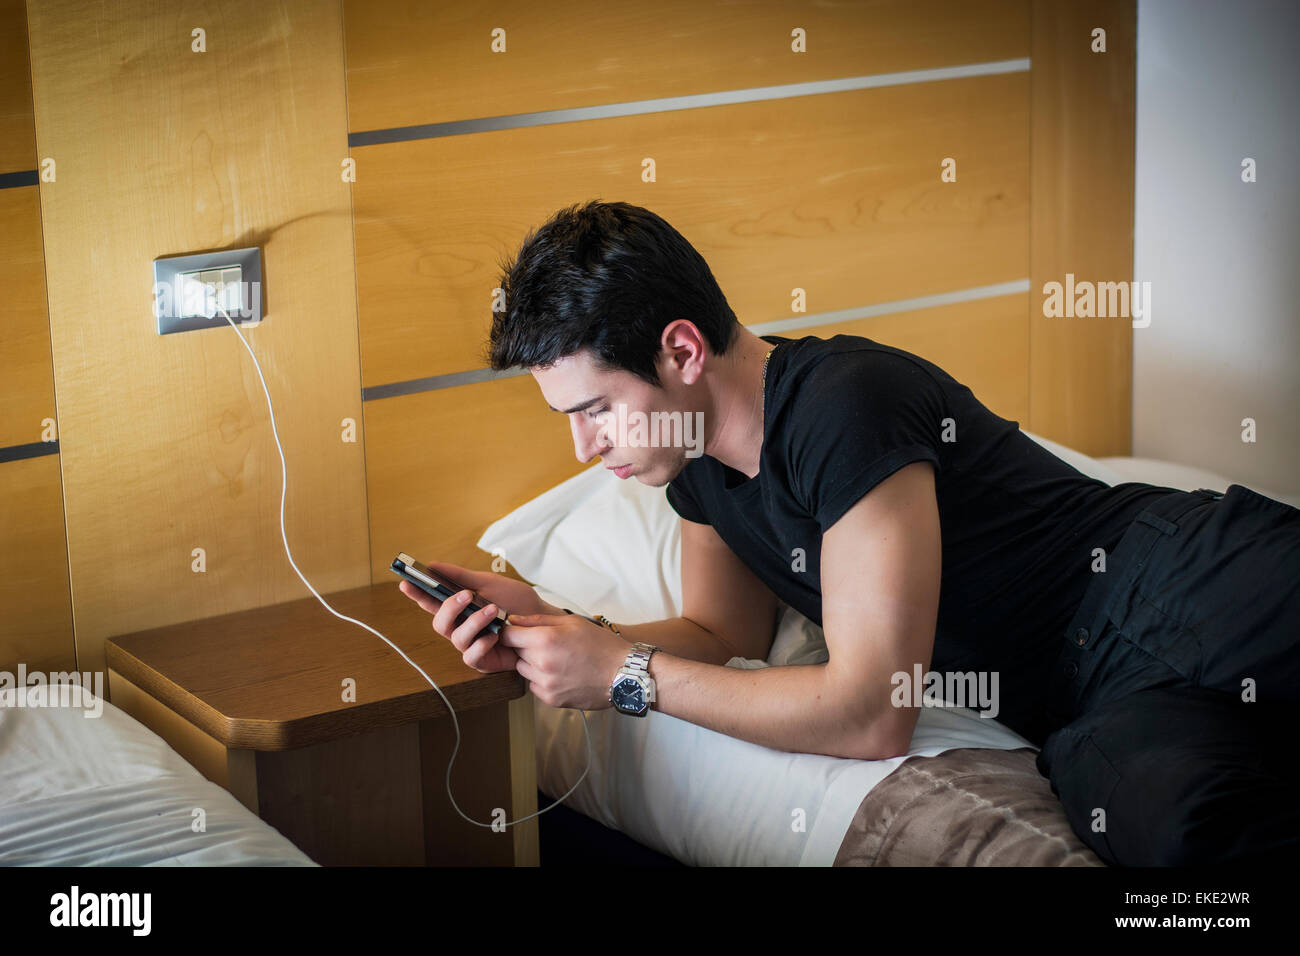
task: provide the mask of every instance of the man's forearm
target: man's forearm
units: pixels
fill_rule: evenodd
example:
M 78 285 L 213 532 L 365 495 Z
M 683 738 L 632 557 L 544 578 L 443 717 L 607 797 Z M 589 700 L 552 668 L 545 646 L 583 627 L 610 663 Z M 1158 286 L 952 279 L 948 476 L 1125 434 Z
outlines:
M 894 754 L 897 744 L 889 741 L 888 720 L 870 720 L 861 698 L 843 702 L 826 664 L 752 669 L 724 667 L 726 662 L 737 655 L 722 639 L 684 617 L 635 625 L 618 625 L 627 643 L 642 641 L 660 648 L 651 658 L 649 672 L 656 682 L 657 700 L 654 709 L 725 734 L 779 750 L 876 760 Z M 882 689 L 883 706 L 889 707 L 889 688 Z
M 881 759 L 895 754 L 896 744 L 888 740 L 887 720 L 872 720 L 862 701 L 846 701 L 836 690 L 826 664 L 748 669 L 732 668 L 685 659 L 660 650 L 651 656 L 649 671 L 657 686 L 654 709 L 728 735 L 779 750 L 864 759 Z M 889 706 L 887 692 L 883 706 Z
M 634 625 L 618 624 L 620 633 L 629 644 L 640 641 L 654 645 L 664 652 L 692 661 L 722 665 L 736 655 L 724 642 L 711 632 L 683 617 L 678 617 L 659 621 Z

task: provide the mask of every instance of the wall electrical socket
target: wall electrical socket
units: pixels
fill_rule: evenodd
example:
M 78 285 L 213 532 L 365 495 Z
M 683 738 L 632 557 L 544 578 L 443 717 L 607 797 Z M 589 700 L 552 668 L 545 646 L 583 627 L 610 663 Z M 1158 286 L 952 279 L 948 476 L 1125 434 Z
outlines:
M 237 325 L 259 325 L 263 314 L 260 247 L 154 259 L 154 314 L 159 335 L 225 326 L 230 325 L 216 308 L 223 308 Z

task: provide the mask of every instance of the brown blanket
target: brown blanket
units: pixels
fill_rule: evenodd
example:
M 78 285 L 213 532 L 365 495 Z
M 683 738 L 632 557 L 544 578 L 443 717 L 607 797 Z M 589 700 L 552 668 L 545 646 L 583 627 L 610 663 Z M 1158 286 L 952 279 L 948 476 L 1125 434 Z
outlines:
M 948 751 L 935 757 L 911 757 L 871 790 L 858 808 L 834 861 L 834 866 L 1104 866 L 1103 862 L 1079 840 L 1069 825 L 1063 807 L 1035 766 L 1036 751 L 1026 748 L 1007 750 L 966 748 Z

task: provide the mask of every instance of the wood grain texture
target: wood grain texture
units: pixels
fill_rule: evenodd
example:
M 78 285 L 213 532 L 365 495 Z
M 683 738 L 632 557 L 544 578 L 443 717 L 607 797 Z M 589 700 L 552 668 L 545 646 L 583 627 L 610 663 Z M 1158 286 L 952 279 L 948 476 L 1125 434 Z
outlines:
M 350 736 L 293 751 L 255 754 L 259 816 L 321 866 L 418 866 L 424 864 L 423 801 L 419 746 L 421 724 L 409 723 Z
M 367 472 L 371 521 L 371 569 L 375 581 L 391 575 L 387 569 L 399 550 L 423 560 L 444 561 L 475 569 L 490 569 L 492 557 L 476 547 L 483 532 L 494 520 L 589 466 L 578 462 L 566 416 L 552 412 L 530 373 L 504 379 L 366 402 Z
M 16 671 L 17 663 L 24 663 L 29 671 L 67 671 L 79 667 L 74 644 L 60 478 L 60 456 L 54 455 L 0 463 L 0 670 Z M 80 670 L 93 670 L 82 663 Z
M 0 669 L 12 671 L 22 662 L 29 670 L 66 671 L 76 667 L 59 458 L 54 456 L 0 463 Z M 47 437 L 44 421 L 56 419 L 56 411 L 38 186 L 0 188 L 0 285 L 4 298 L 0 331 L 0 447 L 45 441 Z M 37 168 L 34 117 L 28 51 L 26 8 L 24 0 L 0 0 L 0 174 Z
M 537 812 L 537 768 L 535 722 L 535 699 L 530 690 L 525 696 L 510 701 L 507 706 L 509 727 L 509 762 L 511 770 L 511 821 L 520 821 L 509 828 L 513 836 L 514 866 L 540 866 L 540 835 L 538 818 L 525 822 L 523 818 Z
M 1132 0 L 1105 0 L 1089 4 L 1033 0 L 1031 193 L 1030 430 L 1094 457 L 1131 454 L 1132 386 L 1132 326 L 1129 318 L 1043 316 L 1044 284 L 1053 281 L 1065 283 L 1067 272 L 1089 282 L 1130 282 L 1133 277 L 1136 65 L 1136 3 Z M 1090 52 L 1091 31 L 1097 26 L 1107 30 L 1107 53 Z
M 779 333 L 795 339 L 808 334 L 827 339 L 839 333 L 862 336 L 912 353 L 931 361 L 972 391 L 983 404 L 999 416 L 1025 424 L 1028 418 L 1028 337 L 1027 314 L 1029 295 L 1015 294 Z
M 268 313 L 263 326 L 245 332 L 262 363 L 275 403 L 292 484 L 285 519 L 298 564 L 323 593 L 367 582 L 363 444 L 341 441 L 343 418 L 361 422 L 349 189 L 339 173 L 347 147 L 340 8 L 303 0 L 270 5 L 244 0 L 221 5 L 131 0 L 100 9 L 72 0 L 30 4 L 31 59 L 39 151 L 57 160 L 57 181 L 41 185 L 55 380 L 60 402 L 60 439 L 78 652 L 82 668 L 102 669 L 104 637 L 284 600 L 302 595 L 304 588 L 284 557 L 279 528 L 280 466 L 256 369 L 233 331 L 227 328 L 158 337 L 152 312 L 152 261 L 155 257 L 250 245 L 262 246 Z M 190 31 L 201 24 L 208 30 L 208 52 L 192 53 Z M 206 551 L 206 572 L 190 570 L 196 547 Z
M 678 230 L 704 256 L 741 322 L 751 323 L 791 316 L 792 289 L 805 289 L 809 313 L 827 311 L 1025 278 L 1028 226 L 1028 73 L 1019 73 L 356 148 L 356 238 L 363 382 L 371 386 L 482 367 L 500 261 L 561 206 L 590 199 L 622 200 L 649 208 Z M 939 181 L 944 157 L 957 159 L 957 182 Z M 657 182 L 641 182 L 642 158 L 655 159 Z
M 293 749 L 448 713 L 441 697 L 414 668 L 375 635 L 330 614 L 313 596 L 297 601 L 116 637 L 107 642 L 108 665 L 136 686 L 227 747 L 273 751 Z M 523 696 L 526 684 L 514 671 L 482 674 L 466 666 L 452 644 L 432 630 L 430 617 L 398 590 L 398 579 L 325 596 L 340 613 L 367 622 L 405 652 L 441 688 L 458 713 Z M 354 681 L 355 701 L 343 700 L 344 680 Z
M 476 824 L 518 821 L 537 810 L 536 743 L 533 734 L 534 697 L 530 693 L 502 705 L 481 708 L 460 717 L 461 743 L 451 770 L 451 788 L 457 807 L 475 823 L 465 820 L 452 805 L 447 795 L 447 772 L 456 740 L 455 731 L 448 720 L 426 721 L 421 724 L 420 749 L 425 808 L 424 825 L 426 859 L 433 865 L 497 865 L 538 866 L 539 835 L 537 818 L 499 829 Z
M 649 5 L 631 0 L 561 0 L 544 4 L 514 0 L 478 7 L 462 4 L 413 4 L 387 0 L 344 0 L 348 63 L 349 129 L 356 131 L 621 102 L 1019 58 L 1028 56 L 1028 3 L 1024 0 L 842 0 L 820 3 L 759 0 L 737 3 L 666 0 Z M 806 54 L 791 51 L 793 28 L 806 30 Z M 492 53 L 492 30 L 505 29 L 506 52 Z
M 28 51 L 27 12 L 24 0 L 0 0 L 0 174 L 37 169 L 35 129 Z
M 44 421 L 56 417 L 49 319 L 47 308 L 39 194 L 37 186 L 0 189 L 0 286 L 4 295 L 4 314 L 0 334 L 0 447 L 43 441 Z
M 367 402 L 367 467 L 371 505 L 372 574 L 381 581 L 398 550 L 479 569 L 489 569 L 492 558 L 476 544 L 491 522 L 589 466 L 578 461 L 566 419 L 550 411 L 531 374 L 493 381 Z M 928 358 L 968 387 L 994 413 L 1023 424 L 1028 420 L 1028 295 L 1019 294 L 781 332 L 792 339 L 810 335 L 826 338 L 841 332 L 865 336 Z M 450 430 L 463 423 L 465 432 L 450 439 Z

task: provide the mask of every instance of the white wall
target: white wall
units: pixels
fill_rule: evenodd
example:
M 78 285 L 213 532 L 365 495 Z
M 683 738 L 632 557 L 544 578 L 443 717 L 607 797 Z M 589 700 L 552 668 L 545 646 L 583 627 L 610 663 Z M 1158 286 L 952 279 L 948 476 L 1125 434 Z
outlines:
M 1138 0 L 1135 250 L 1134 280 L 1152 282 L 1151 326 L 1134 330 L 1134 456 L 1173 460 L 1208 469 L 1234 480 L 1289 494 L 1300 493 L 1300 170 L 1300 4 L 1294 0 Z M 1257 182 L 1242 183 L 1240 165 L 1245 156 L 1257 161 Z M 1241 420 L 1256 420 L 1257 443 L 1243 444 Z

